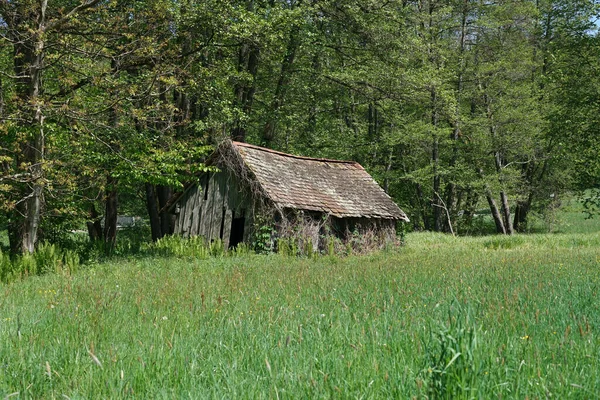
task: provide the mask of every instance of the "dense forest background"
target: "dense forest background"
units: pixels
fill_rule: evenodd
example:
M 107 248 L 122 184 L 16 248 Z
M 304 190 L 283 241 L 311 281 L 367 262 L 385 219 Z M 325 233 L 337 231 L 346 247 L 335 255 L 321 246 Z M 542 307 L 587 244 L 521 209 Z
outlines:
M 155 240 L 172 231 L 172 220 L 165 207 L 172 193 L 205 168 L 203 161 L 214 145 L 227 138 L 303 155 L 356 160 L 362 164 L 410 216 L 413 229 L 472 233 L 477 209 L 488 208 L 498 234 L 527 231 L 532 215 L 544 215 L 558 206 L 564 193 L 600 187 L 600 36 L 596 33 L 599 8 L 595 0 L 288 0 L 202 1 L 142 0 L 0 0 L 0 228 L 7 229 L 13 253 L 32 252 L 37 244 L 86 225 L 91 238 L 114 246 L 118 213 L 147 213 Z M 588 190 L 591 210 L 598 196 Z

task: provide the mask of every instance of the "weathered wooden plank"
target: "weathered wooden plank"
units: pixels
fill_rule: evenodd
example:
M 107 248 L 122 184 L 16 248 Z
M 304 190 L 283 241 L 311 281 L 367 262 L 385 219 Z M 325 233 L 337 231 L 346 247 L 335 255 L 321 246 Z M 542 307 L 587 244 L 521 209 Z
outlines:
M 228 187 L 226 200 L 227 208 L 233 211 L 236 210 L 238 190 L 237 189 L 236 180 L 231 173 L 227 173 L 227 187 Z
M 196 204 L 198 200 L 197 197 L 195 189 L 194 192 L 191 197 L 189 203 L 190 209 L 188 212 L 189 216 L 188 237 L 190 237 L 194 236 L 193 231 L 193 225 L 195 221 L 193 220 L 197 219 L 194 214 Z
M 179 217 L 179 231 L 182 236 L 185 234 L 185 223 L 187 216 L 186 211 L 187 213 L 187 204 L 189 192 L 184 194 L 181 201 L 181 207 Z
M 254 213 L 252 207 L 248 207 L 247 209 L 241 209 L 240 213 L 241 213 L 245 214 L 243 216 L 245 219 L 244 223 L 243 242 L 247 243 L 251 243 L 250 242 L 252 238 L 252 232 Z
M 191 235 L 191 231 L 190 233 L 191 228 L 193 213 L 194 204 L 196 200 L 195 192 L 191 190 L 187 193 L 189 193 L 188 198 L 186 202 L 186 217 L 184 221 L 183 231 L 184 233 L 184 237 L 189 238 Z
M 186 217 L 185 212 L 186 214 L 187 192 L 186 194 L 185 192 L 180 201 L 180 208 L 178 216 L 175 230 L 177 234 L 183 235 L 183 233 L 184 221 Z
M 200 234 L 205 237 L 207 241 L 210 241 L 211 233 L 212 210 L 215 185 L 214 184 L 214 174 L 210 174 L 208 177 L 208 184 L 206 190 L 204 194 L 204 201 L 202 209 L 201 223 Z
M 229 173 L 223 173 L 223 195 L 222 206 L 223 210 L 222 217 L 222 233 L 221 238 L 223 241 L 224 248 L 227 249 L 228 247 L 230 233 L 231 223 L 231 210 L 229 204 L 229 199 L 231 184 L 231 178 Z M 227 215 L 228 211 L 230 215 L 229 222 L 228 220 Z
M 205 236 L 204 224 L 205 222 L 205 212 L 207 205 L 204 196 L 206 189 L 206 184 L 207 174 L 205 174 L 200 178 L 199 191 L 199 196 L 200 206 L 198 216 L 198 223 L 197 236 Z
M 173 231 L 174 234 L 178 235 L 181 233 L 180 226 L 181 206 L 181 201 L 179 201 L 177 206 L 177 211 L 175 215 L 175 221 Z
M 233 213 L 231 209 L 227 209 L 225 213 L 224 223 L 223 230 L 223 244 L 225 249 L 229 249 L 229 243 L 231 232 L 231 228 L 233 216 Z
M 221 224 L 223 217 L 223 195 L 225 183 L 224 174 L 222 173 L 214 174 L 214 188 L 213 195 L 212 212 L 210 234 L 210 240 L 215 240 L 220 239 L 220 234 Z
M 194 191 L 194 200 L 192 208 L 192 213 L 191 224 L 189 234 L 191 236 L 198 236 L 199 214 L 200 206 L 202 202 L 202 191 L 196 187 Z

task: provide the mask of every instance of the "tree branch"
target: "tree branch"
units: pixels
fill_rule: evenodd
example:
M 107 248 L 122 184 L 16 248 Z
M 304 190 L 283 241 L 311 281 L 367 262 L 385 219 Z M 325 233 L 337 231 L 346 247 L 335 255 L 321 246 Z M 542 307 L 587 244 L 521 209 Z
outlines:
M 93 7 L 98 4 L 102 0 L 89 0 L 91 1 L 83 2 L 75 7 L 61 18 L 47 25 L 47 30 L 53 29 L 57 29 L 66 23 L 74 16 L 78 13 L 86 10 Z M 8 1 L 4 0 L 2 1 Z

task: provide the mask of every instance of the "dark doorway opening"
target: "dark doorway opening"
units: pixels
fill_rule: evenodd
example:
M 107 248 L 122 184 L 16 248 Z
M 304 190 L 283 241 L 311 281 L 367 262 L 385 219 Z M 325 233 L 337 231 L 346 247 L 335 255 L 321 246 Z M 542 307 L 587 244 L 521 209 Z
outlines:
M 243 241 L 245 220 L 244 216 L 236 218 L 233 214 L 230 236 L 229 243 L 229 248 L 233 248 Z

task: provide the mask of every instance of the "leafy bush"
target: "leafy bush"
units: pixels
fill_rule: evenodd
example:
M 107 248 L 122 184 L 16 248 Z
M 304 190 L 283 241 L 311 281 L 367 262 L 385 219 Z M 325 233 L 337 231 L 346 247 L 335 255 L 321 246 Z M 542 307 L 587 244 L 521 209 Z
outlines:
M 8 283 L 27 276 L 41 275 L 49 273 L 59 273 L 70 274 L 76 272 L 79 268 L 81 264 L 81 260 L 77 252 L 70 250 L 62 250 L 53 244 L 46 243 L 42 243 L 33 254 L 27 254 L 20 256 L 16 256 L 12 258 L 7 254 L 0 252 L 0 280 L 4 283 Z

